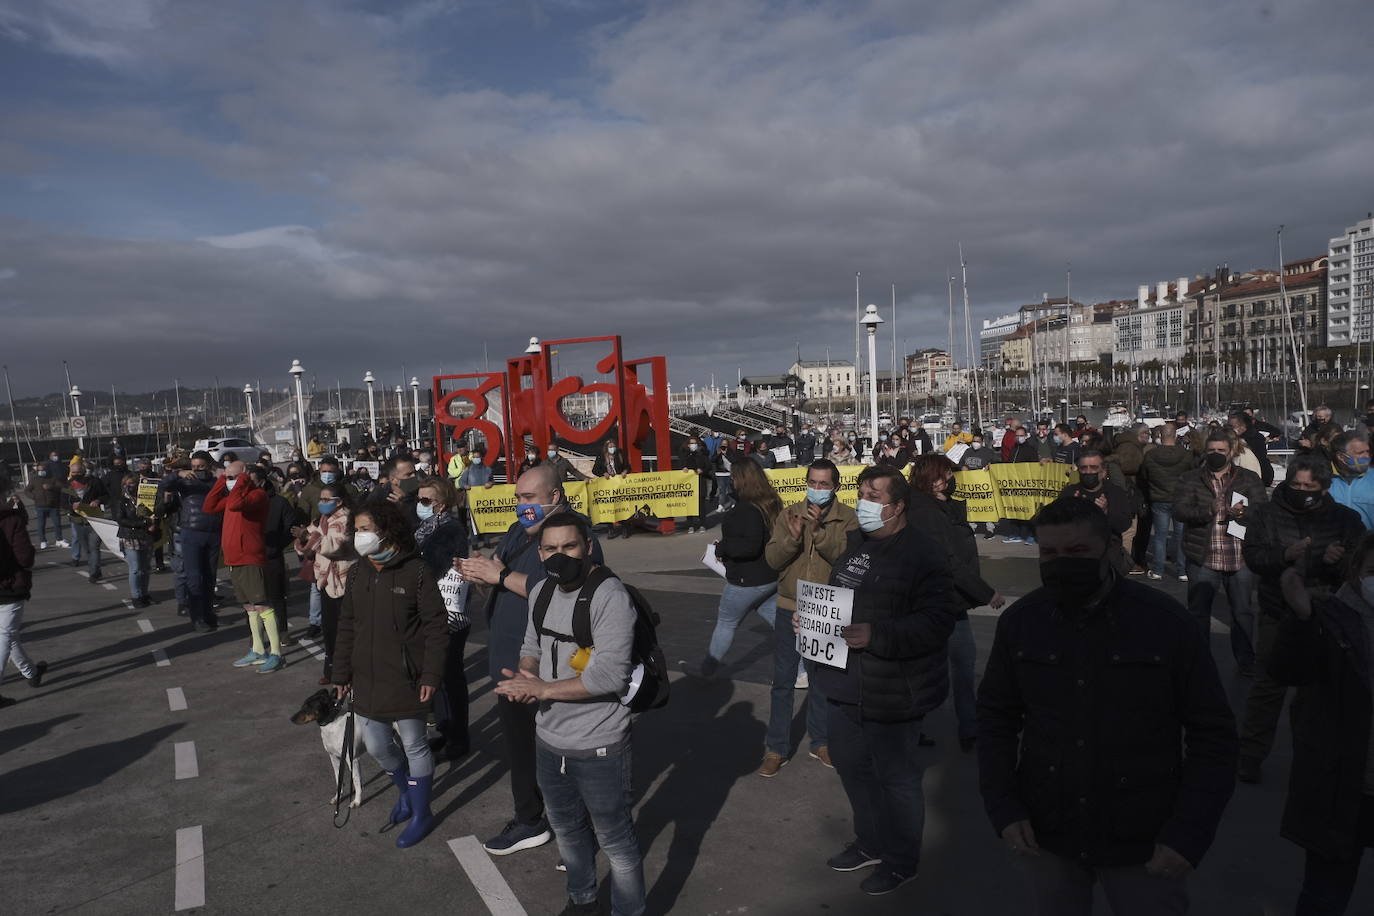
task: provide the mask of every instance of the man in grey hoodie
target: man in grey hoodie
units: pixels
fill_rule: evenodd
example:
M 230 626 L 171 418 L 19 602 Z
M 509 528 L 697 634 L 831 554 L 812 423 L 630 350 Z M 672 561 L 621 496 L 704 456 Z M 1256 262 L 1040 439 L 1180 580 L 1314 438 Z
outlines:
M 621 700 L 630 683 L 636 611 L 622 583 L 593 562 L 591 530 L 584 518 L 567 511 L 546 518 L 539 534 L 539 554 L 545 566 L 545 580 L 529 592 L 530 615 L 517 672 L 506 668 L 495 692 L 513 703 L 538 703 L 536 718 L 536 772 L 548 819 L 567 870 L 569 901 L 564 914 L 598 913 L 596 853 L 599 846 L 611 865 L 612 912 L 634 916 L 644 913 L 646 895 L 642 856 L 633 822 L 629 792 L 631 756 L 631 711 Z M 591 647 L 578 645 L 575 609 L 581 590 L 594 575 L 588 610 Z

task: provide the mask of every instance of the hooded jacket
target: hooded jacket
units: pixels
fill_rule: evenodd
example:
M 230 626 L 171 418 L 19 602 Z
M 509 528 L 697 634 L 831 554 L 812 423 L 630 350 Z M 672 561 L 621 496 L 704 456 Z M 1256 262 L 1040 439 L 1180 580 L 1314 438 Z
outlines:
M 837 498 L 831 498 L 818 526 L 814 527 L 806 517 L 809 503 L 805 500 L 786 506 L 775 521 L 764 554 L 767 564 L 778 573 L 778 608 L 795 611 L 797 581 L 828 583 L 834 564 L 859 535 L 856 511 Z M 801 538 L 793 538 L 788 518 L 803 518 Z
M 448 642 L 445 607 L 433 573 L 416 553 L 396 557 L 380 569 L 368 560 L 359 561 L 350 569 L 339 617 L 332 671 L 333 684 L 352 685 L 354 706 L 359 715 L 386 720 L 424 717 L 431 704 L 419 702 L 419 687 L 437 688 L 441 682 Z
M 27 530 L 28 524 L 27 512 L 21 507 L 13 507 L 0 503 L 0 602 L 9 603 L 25 601 L 30 598 L 35 551 Z
M 1325 594 L 1334 593 L 1344 579 L 1348 561 L 1365 529 L 1356 512 L 1331 500 L 1328 494 L 1320 494 L 1315 506 L 1305 510 L 1298 503 L 1298 493 L 1285 484 L 1276 488 L 1270 501 L 1253 509 L 1246 527 L 1246 537 L 1242 550 L 1246 565 L 1259 577 L 1260 611 L 1276 620 L 1288 615 L 1279 584 L 1281 575 L 1288 566 L 1295 565 L 1307 586 Z M 1297 541 L 1309 537 L 1313 540 L 1302 558 L 1293 565 L 1285 558 L 1285 551 Z M 1326 563 L 1323 555 L 1332 543 L 1344 546 L 1344 557 L 1334 564 Z
M 256 486 L 246 472 L 239 476 L 233 491 L 226 488 L 227 477 L 222 476 L 217 479 L 204 500 L 203 511 L 209 514 L 223 514 L 224 518 L 221 536 L 221 545 L 225 563 L 230 567 L 248 565 L 263 566 L 267 563 L 264 532 L 269 512 L 269 499 L 266 491 Z

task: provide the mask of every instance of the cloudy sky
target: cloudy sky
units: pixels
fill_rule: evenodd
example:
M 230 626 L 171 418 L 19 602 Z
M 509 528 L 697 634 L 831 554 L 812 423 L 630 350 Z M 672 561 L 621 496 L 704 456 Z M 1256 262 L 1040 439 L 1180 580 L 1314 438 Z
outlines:
M 1283 222 L 1289 258 L 1325 251 L 1326 240 L 1374 208 L 1374 93 L 1370 93 L 1374 5 L 1364 0 L 1196 0 L 1116 3 L 1099 0 L 866 0 L 633 2 L 616 0 L 5 0 L 0 10 L 0 343 L 20 396 L 58 390 L 65 358 L 82 386 L 137 391 L 183 381 L 280 384 L 295 357 L 320 381 L 463 370 L 521 351 L 527 338 L 623 333 L 630 355 L 667 354 L 675 385 L 785 368 L 799 343 L 805 357 L 853 353 L 853 273 L 862 270 L 863 300 L 886 304 L 897 283 L 899 332 L 908 349 L 944 342 L 947 274 L 963 241 L 976 319 L 1063 289 L 1065 262 L 1072 262 L 1075 299 L 1133 297 L 1136 285 L 1212 269 L 1273 265 L 1275 226 Z

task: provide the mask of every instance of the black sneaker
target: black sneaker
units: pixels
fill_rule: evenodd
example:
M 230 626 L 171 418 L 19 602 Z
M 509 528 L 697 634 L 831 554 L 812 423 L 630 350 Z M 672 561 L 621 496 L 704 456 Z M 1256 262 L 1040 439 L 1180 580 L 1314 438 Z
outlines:
M 1240 756 L 1238 765 L 1237 776 L 1238 781 L 1249 784 L 1259 784 L 1262 780 L 1260 759 L 1252 757 Z
M 31 688 L 37 688 L 41 686 L 44 675 L 48 668 L 48 664 L 45 660 L 35 663 L 34 668 L 35 673 L 31 677 L 27 678 L 28 683 Z
M 857 844 L 851 844 L 843 851 L 827 860 L 827 866 L 833 870 L 840 872 L 851 872 L 867 867 L 879 864 L 882 860 L 870 855 L 859 848 Z
M 308 626 L 305 633 L 305 637 L 312 640 L 320 638 L 322 631 L 321 626 L 312 624 Z
M 583 916 L 583 914 L 601 914 L 602 910 L 599 901 L 595 900 L 584 904 L 578 904 L 570 899 L 564 909 L 560 912 L 559 916 Z
M 502 856 L 544 845 L 553 838 L 546 819 L 541 818 L 537 823 L 525 824 L 517 820 L 510 821 L 500 834 L 483 844 L 485 850 L 491 855 Z
M 893 892 L 905 884 L 915 879 L 916 874 L 904 875 L 899 873 L 888 867 L 884 866 L 877 869 L 860 883 L 860 889 L 866 894 L 873 896 L 880 896 Z
M 90 575 L 88 579 L 89 584 L 94 585 L 100 585 L 102 580 L 101 576 L 97 574 L 98 575 Z
M 707 679 L 713 678 L 717 672 L 720 666 L 720 661 L 708 655 L 702 660 L 699 670 L 701 677 Z
M 179 605 L 176 612 L 177 616 L 183 616 L 181 617 L 189 616 L 189 608 L 183 605 Z

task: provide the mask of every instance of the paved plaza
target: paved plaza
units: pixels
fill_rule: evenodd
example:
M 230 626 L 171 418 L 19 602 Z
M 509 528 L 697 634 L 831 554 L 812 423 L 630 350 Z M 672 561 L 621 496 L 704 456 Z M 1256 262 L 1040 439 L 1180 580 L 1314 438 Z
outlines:
M 18 914 L 152 914 L 181 908 L 202 913 L 361 913 L 554 914 L 566 899 L 555 844 L 496 860 L 479 847 L 509 819 L 511 805 L 479 620 L 468 645 L 474 752 L 455 764 L 439 763 L 434 787 L 438 828 L 420 846 L 403 852 L 381 831 L 395 793 L 370 757 L 363 760 L 366 800 L 341 830 L 331 826 L 333 775 L 315 726 L 293 726 L 288 718 L 318 685 L 317 646 L 291 647 L 284 670 L 267 676 L 230 667 L 248 641 L 243 616 L 224 607 L 218 633 L 198 635 L 176 614 L 169 575 L 153 576 L 154 607 L 135 611 L 128 603 L 123 563 L 108 557 L 104 584 L 92 586 L 61 548 L 40 552 L 22 637 L 32 657 L 51 663 L 44 687 L 32 691 L 11 668 L 2 692 L 22 701 L 0 713 L 0 829 L 5 837 L 4 912 Z M 775 779 L 759 779 L 772 662 L 766 627 L 756 616 L 743 624 L 720 676 L 707 682 L 694 675 L 714 621 L 721 581 L 698 563 L 710 533 L 606 541 L 608 564 L 643 589 L 663 618 L 661 640 L 670 660 L 681 664 L 669 707 L 643 715 L 635 727 L 636 820 L 646 859 L 650 913 L 712 914 L 995 914 L 1020 912 L 1021 890 L 1016 865 L 989 828 L 977 790 L 975 759 L 958 750 L 949 704 L 929 717 L 925 850 L 919 880 L 886 898 L 867 898 L 856 889 L 862 875 L 833 873 L 823 862 L 851 839 L 848 809 L 836 775 L 801 750 Z M 1291 752 L 1286 722 L 1261 786 L 1239 785 L 1210 854 L 1191 883 L 1195 914 L 1289 914 L 1303 858 L 1277 831 Z M 1010 597 L 1038 584 L 1033 548 L 980 540 L 985 577 Z M 1250 682 L 1235 678 L 1223 626 L 1214 623 L 1213 650 L 1237 712 Z M 1364 875 L 1349 912 L 1374 913 L 1374 876 Z M 982 664 L 997 622 L 990 612 L 973 617 Z M 291 603 L 292 630 L 305 625 L 305 599 L 299 591 Z M 1165 590 L 1181 599 L 1182 586 L 1170 581 Z

